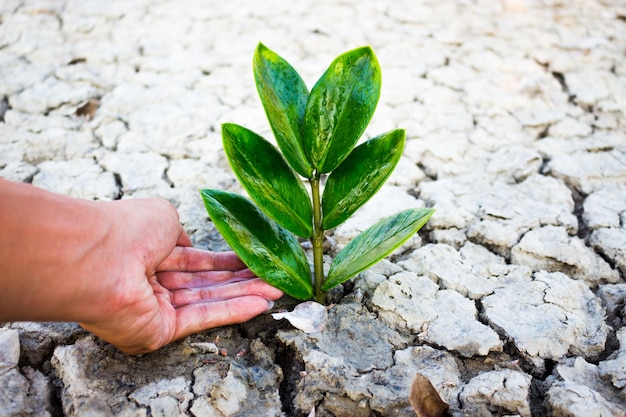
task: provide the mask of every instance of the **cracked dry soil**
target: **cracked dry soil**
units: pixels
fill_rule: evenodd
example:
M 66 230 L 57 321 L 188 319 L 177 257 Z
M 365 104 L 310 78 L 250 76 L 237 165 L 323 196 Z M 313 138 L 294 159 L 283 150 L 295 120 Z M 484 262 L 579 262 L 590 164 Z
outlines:
M 318 416 L 413 416 L 407 394 L 418 371 L 430 380 L 456 416 L 626 416 L 626 350 L 626 3 L 618 0 L 586 0 L 370 1 L 230 2 L 151 0 L 121 1 L 7 0 L 0 3 L 0 176 L 77 197 L 100 200 L 157 196 L 175 203 L 186 231 L 198 247 L 226 251 L 226 245 L 208 219 L 197 190 L 212 187 L 242 193 L 223 154 L 219 124 L 236 122 L 272 138 L 255 90 L 249 61 L 259 40 L 292 62 L 310 88 L 334 56 L 355 46 L 372 45 L 384 73 L 381 99 L 365 138 L 399 127 L 407 130 L 407 146 L 395 173 L 374 198 L 325 242 L 329 257 L 375 220 L 403 208 L 431 206 L 438 209 L 425 228 L 397 252 L 333 292 L 328 325 L 323 333 L 306 335 L 265 314 L 245 324 L 203 332 L 144 356 L 127 356 L 70 323 L 3 323 L 0 328 L 0 416 L 306 416 L 314 407 Z M 293 300 L 283 299 L 275 308 L 293 308 Z

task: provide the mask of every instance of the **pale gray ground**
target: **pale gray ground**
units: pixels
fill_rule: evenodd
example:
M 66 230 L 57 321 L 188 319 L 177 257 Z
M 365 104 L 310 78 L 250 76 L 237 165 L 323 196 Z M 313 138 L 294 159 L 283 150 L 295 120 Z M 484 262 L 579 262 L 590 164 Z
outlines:
M 411 416 L 407 395 L 415 372 L 427 375 L 457 415 L 626 416 L 626 3 L 622 0 L 311 1 L 3 0 L 0 4 L 0 176 L 80 197 L 103 200 L 161 195 L 176 204 L 185 227 L 197 246 L 219 250 L 227 248 L 208 220 L 197 189 L 218 188 L 241 192 L 221 148 L 220 123 L 234 121 L 271 138 L 252 78 L 251 57 L 259 40 L 291 62 L 311 87 L 336 55 L 366 43 L 374 48 L 383 71 L 382 97 L 366 137 L 400 126 L 408 131 L 405 154 L 392 178 L 373 201 L 333 234 L 329 256 L 380 216 L 411 206 L 434 206 L 438 210 L 425 229 L 398 252 L 344 287 L 345 297 L 329 310 L 329 324 L 322 334 L 306 335 L 265 315 L 246 324 L 203 333 L 143 357 L 128 357 L 71 324 L 6 323 L 0 332 L 0 415 L 7 416 L 300 416 L 316 408 L 318 416 Z M 96 110 L 92 117 L 84 115 L 87 102 Z

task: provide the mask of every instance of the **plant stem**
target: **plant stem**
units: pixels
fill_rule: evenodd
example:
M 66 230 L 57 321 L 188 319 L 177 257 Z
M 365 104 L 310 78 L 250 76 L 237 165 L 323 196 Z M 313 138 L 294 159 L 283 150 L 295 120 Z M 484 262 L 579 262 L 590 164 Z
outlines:
M 313 246 L 314 268 L 314 296 L 316 301 L 322 304 L 325 304 L 325 294 L 321 289 L 324 280 L 323 261 L 323 249 L 324 231 L 322 227 L 321 198 L 320 200 L 320 174 L 315 174 L 313 178 L 310 179 L 312 193 L 313 213 L 313 225 L 314 231 L 311 241 Z

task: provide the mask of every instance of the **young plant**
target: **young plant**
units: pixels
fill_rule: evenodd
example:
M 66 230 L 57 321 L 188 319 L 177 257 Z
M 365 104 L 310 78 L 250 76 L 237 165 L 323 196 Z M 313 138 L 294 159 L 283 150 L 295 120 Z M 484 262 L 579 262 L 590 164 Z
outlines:
M 363 47 L 346 52 L 335 59 L 310 92 L 300 76 L 288 62 L 260 43 L 252 59 L 256 86 L 279 149 L 257 134 L 237 124 L 226 123 L 222 127 L 223 146 L 232 169 L 251 199 L 232 193 L 209 189 L 200 191 L 209 216 L 228 244 L 257 276 L 296 299 L 325 301 L 325 292 L 351 278 L 388 255 L 421 228 L 435 211 L 429 208 L 405 210 L 381 220 L 357 236 L 336 255 L 325 278 L 323 268 L 323 243 L 325 232 L 343 223 L 378 191 L 398 163 L 404 148 L 405 130 L 396 129 L 356 145 L 372 117 L 380 95 L 381 77 L 379 65 L 371 47 Z M 307 258 L 297 237 L 311 239 L 313 251 L 313 280 Z M 305 187 L 302 177 L 310 184 L 310 194 Z M 323 191 L 321 182 L 324 176 L 328 176 Z

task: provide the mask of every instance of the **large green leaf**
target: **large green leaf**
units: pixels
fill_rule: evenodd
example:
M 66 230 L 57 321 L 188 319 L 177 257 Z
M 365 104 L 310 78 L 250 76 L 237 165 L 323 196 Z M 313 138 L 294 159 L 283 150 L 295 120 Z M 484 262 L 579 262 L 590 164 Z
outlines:
M 405 130 L 396 129 L 369 140 L 355 148 L 348 156 L 329 176 L 326 183 L 322 199 L 323 222 L 322 227 L 326 230 L 334 228 L 345 221 L 377 192 L 390 175 L 399 161 L 403 151 L 405 139 Z
M 311 178 L 313 169 L 305 154 L 301 135 L 308 96 L 308 89 L 300 76 L 288 62 L 259 42 L 253 58 L 253 71 L 258 92 L 278 145 L 286 159 L 294 170 L 306 178 Z
M 239 125 L 227 123 L 222 126 L 222 133 L 224 149 L 235 174 L 249 195 L 265 213 L 287 229 L 299 236 L 307 238 L 312 236 L 312 208 L 309 196 L 302 182 L 296 174 L 292 171 L 276 148 L 270 143 L 255 133 Z
M 309 300 L 312 295 L 312 286 L 310 268 L 305 254 L 296 237 L 291 233 L 270 219 L 249 200 L 243 196 L 219 190 L 202 190 L 201 195 L 210 217 L 217 229 L 243 262 L 260 278 L 291 296 L 301 300 Z
M 390 254 L 423 226 L 434 212 L 434 209 L 426 208 L 416 208 L 403 211 L 383 219 L 364 231 L 355 238 L 338 253 L 332 263 L 326 280 L 322 287 L 322 291 L 326 291 L 354 276 Z
M 307 104 L 304 125 L 304 146 L 309 159 L 318 173 L 326 173 L 334 170 L 351 151 L 370 121 L 380 96 L 381 76 L 379 65 L 374 53 L 370 47 L 363 47 L 346 52 L 336 58 L 311 90 Z

